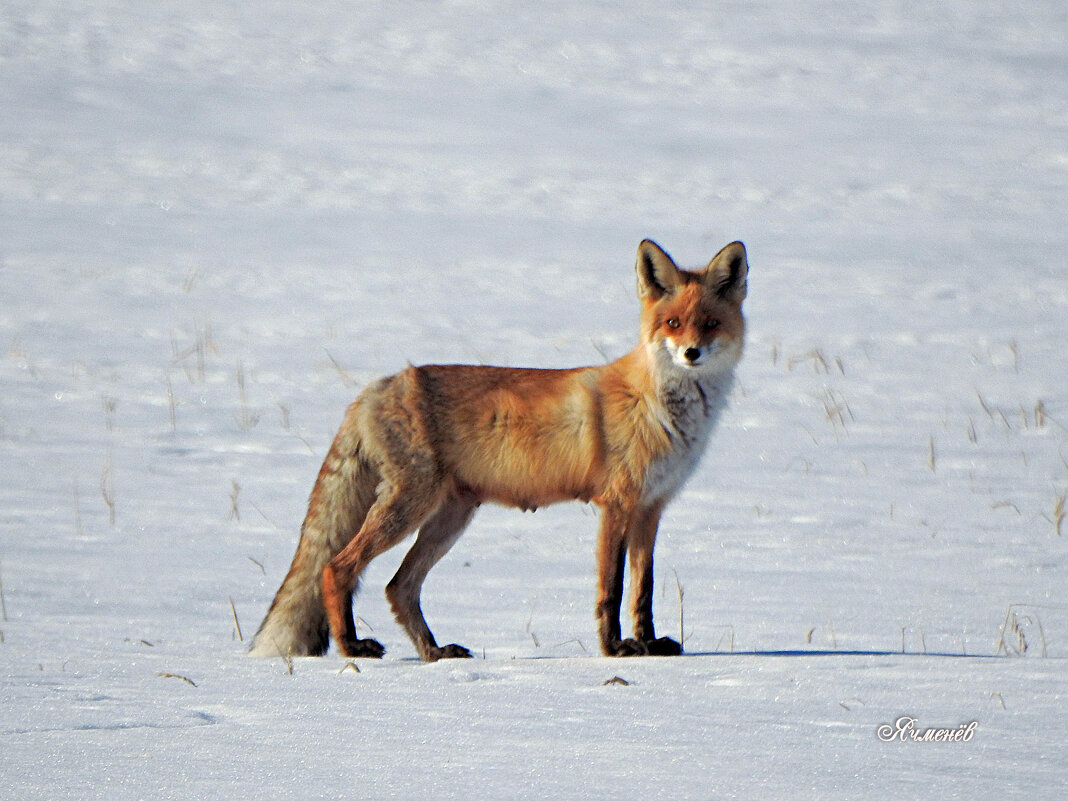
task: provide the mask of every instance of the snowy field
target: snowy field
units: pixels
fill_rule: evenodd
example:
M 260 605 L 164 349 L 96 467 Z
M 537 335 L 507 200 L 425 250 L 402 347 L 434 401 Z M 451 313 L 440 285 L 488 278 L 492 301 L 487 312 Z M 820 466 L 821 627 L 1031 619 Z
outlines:
M 1068 8 L 1062 0 L 1012 2 L 432 3 L 270 3 L 4 0 L 0 12 L 0 797 L 15 799 L 546 798 L 797 799 L 885 798 L 1061 799 L 1068 780 L 1068 369 Z M 748 344 L 733 402 L 699 471 L 666 514 L 656 558 L 659 633 L 686 639 L 684 657 L 613 661 L 598 656 L 593 616 L 595 512 L 578 504 L 526 513 L 487 507 L 427 582 L 423 608 L 440 641 L 465 643 L 478 658 L 424 665 L 389 613 L 381 591 L 404 551 L 388 554 L 368 571 L 356 613 L 388 650 L 384 660 L 250 660 L 243 653 L 289 563 L 314 477 L 346 405 L 367 380 L 415 362 L 472 362 L 558 367 L 598 362 L 629 351 L 638 336 L 633 257 L 642 237 L 655 238 L 684 265 L 700 266 L 731 239 L 745 240 L 751 260 Z M 976 724 L 967 742 L 883 742 L 878 731 L 906 715 L 922 730 Z

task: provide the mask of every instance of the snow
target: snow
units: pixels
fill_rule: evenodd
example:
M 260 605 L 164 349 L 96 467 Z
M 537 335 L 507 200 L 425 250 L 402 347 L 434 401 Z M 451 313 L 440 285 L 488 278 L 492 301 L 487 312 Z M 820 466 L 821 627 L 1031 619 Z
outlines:
M 1067 780 L 1068 548 L 1057 523 L 1068 487 L 1068 227 L 1068 10 L 1062 2 L 669 3 L 158 3 L 7 0 L 0 9 L 0 598 L 0 774 L 12 799 L 443 797 L 538 798 L 1059 798 Z M 749 342 L 734 396 L 700 468 L 667 513 L 657 551 L 658 631 L 676 637 L 684 617 L 685 657 L 611 661 L 597 655 L 593 617 L 594 509 L 572 504 L 525 514 L 487 507 L 428 580 L 423 606 L 439 641 L 465 643 L 478 658 L 423 665 L 391 618 L 381 592 L 404 549 L 371 565 L 356 611 L 388 649 L 385 660 L 249 660 L 243 653 L 288 565 L 314 476 L 346 404 L 370 378 L 421 362 L 481 362 L 558 367 L 597 362 L 629 351 L 638 333 L 632 261 L 641 238 L 654 237 L 682 263 L 699 266 L 733 238 L 750 249 Z M 969 743 L 880 742 L 876 731 L 905 715 L 927 729 L 978 723 Z

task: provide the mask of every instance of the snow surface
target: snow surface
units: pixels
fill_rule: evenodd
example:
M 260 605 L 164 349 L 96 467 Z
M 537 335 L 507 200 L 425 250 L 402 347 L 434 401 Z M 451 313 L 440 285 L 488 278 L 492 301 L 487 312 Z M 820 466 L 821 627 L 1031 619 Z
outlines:
M 0 796 L 16 799 L 541 798 L 1061 798 L 1068 779 L 1068 523 L 1058 530 L 1068 486 L 1068 135 L 1068 7 L 1061 1 L 609 3 L 90 2 L 7 0 L 0 7 L 0 597 Z M 700 469 L 666 515 L 657 554 L 659 631 L 685 638 L 685 657 L 614 661 L 597 656 L 593 617 L 594 510 L 575 504 L 524 514 L 487 507 L 428 581 L 423 607 L 440 641 L 465 643 L 479 658 L 424 666 L 390 616 L 380 590 L 403 554 L 400 548 L 369 569 L 356 612 L 388 649 L 385 660 L 249 660 L 243 653 L 289 563 L 313 479 L 346 404 L 367 380 L 414 361 L 568 366 L 617 357 L 637 338 L 632 258 L 640 239 L 653 236 L 683 263 L 698 266 L 735 237 L 750 248 L 749 341 L 735 397 Z M 969 743 L 880 742 L 878 728 L 908 714 L 923 728 L 978 723 Z

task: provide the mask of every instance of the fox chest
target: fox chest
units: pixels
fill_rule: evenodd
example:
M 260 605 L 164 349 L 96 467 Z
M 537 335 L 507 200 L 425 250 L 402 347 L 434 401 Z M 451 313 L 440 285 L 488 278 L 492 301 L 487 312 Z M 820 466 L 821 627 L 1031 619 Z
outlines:
M 655 413 L 656 421 L 667 438 L 667 448 L 652 459 L 646 473 L 642 495 L 647 500 L 668 500 L 677 492 L 695 470 L 705 450 L 724 404 L 724 388 L 716 386 L 706 387 L 695 385 L 662 395 Z

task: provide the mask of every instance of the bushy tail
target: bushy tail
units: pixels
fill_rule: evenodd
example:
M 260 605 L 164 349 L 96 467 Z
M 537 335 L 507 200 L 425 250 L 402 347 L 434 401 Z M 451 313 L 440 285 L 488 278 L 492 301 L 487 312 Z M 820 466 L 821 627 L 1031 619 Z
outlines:
M 329 626 L 323 601 L 321 579 L 323 568 L 352 538 L 359 529 L 374 499 L 379 476 L 361 453 L 355 402 L 349 409 L 344 422 L 322 466 L 312 493 L 297 549 L 288 573 L 277 593 L 249 649 L 249 655 L 259 657 L 319 656 L 325 653 L 329 645 Z

